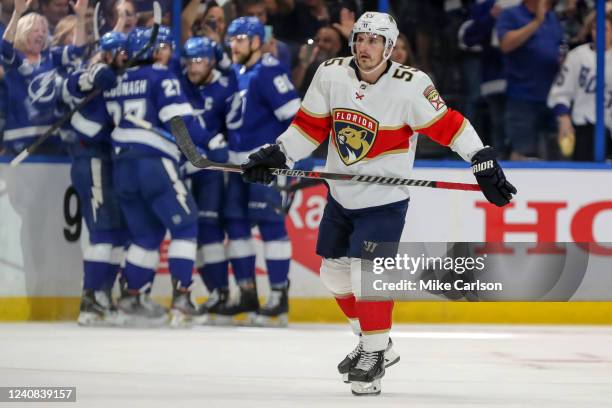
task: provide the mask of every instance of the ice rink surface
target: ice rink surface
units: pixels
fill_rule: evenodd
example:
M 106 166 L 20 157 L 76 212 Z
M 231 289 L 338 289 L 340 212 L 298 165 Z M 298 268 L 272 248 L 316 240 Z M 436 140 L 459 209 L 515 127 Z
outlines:
M 21 324 L 0 324 L 0 386 L 77 386 L 77 403 L 30 403 L 26 406 L 77 407 L 212 407 L 398 407 L 612 407 L 612 327 L 416 325 L 394 326 L 393 335 L 396 350 L 401 354 L 401 362 L 388 369 L 382 384 L 383 395 L 376 397 L 352 397 L 349 385 L 343 384 L 335 366 L 356 344 L 355 337 L 342 325 L 293 325 L 287 329 L 201 327 L 181 330 L 155 329 L 81 328 L 72 323 L 25 323 Z M 25 404 L 0 403 L 0 406 L 15 407 Z

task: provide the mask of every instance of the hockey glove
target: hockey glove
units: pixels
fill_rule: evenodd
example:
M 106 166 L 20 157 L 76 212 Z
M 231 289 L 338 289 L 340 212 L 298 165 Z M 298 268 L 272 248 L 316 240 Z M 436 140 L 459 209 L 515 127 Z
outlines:
M 485 147 L 476 153 L 472 158 L 472 170 L 481 189 L 488 201 L 499 207 L 501 207 L 509 203 L 512 198 L 512 195 L 517 193 L 516 188 L 507 181 L 503 171 L 496 159 L 496 151 L 491 147 Z
M 112 88 L 116 85 L 117 77 L 114 71 L 106 64 L 99 63 L 93 65 L 86 71 L 79 76 L 79 81 L 78 81 L 81 92 L 90 92 L 94 87 L 99 88 L 104 91 Z
M 208 159 L 214 162 L 219 163 L 226 163 L 228 160 L 228 148 L 227 143 L 223 134 L 220 133 L 209 140 L 208 149 L 206 155 Z
M 249 161 L 245 163 L 241 166 L 243 170 L 242 177 L 245 182 L 258 183 L 267 185 L 273 181 L 274 176 L 268 168 L 287 168 L 286 163 L 286 158 L 284 154 L 281 150 L 279 144 L 275 144 L 262 148 L 249 156 Z

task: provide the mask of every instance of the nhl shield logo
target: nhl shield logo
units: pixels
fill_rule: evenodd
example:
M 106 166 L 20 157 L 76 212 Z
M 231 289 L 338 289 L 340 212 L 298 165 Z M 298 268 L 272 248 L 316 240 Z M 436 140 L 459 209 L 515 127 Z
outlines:
M 368 154 L 374 144 L 377 134 L 379 124 L 376 120 L 369 116 L 357 111 L 349 109 L 334 109 L 332 113 L 333 121 L 333 140 L 339 155 L 346 166 L 351 165 L 360 161 Z

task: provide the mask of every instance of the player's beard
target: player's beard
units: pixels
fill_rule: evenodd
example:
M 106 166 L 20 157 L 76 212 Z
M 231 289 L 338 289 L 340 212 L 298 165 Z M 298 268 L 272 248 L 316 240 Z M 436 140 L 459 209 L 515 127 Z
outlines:
M 250 59 L 253 53 L 253 52 L 249 47 L 249 52 L 246 54 L 240 54 L 237 59 L 237 61 L 236 63 L 240 65 L 246 65 L 246 64 Z

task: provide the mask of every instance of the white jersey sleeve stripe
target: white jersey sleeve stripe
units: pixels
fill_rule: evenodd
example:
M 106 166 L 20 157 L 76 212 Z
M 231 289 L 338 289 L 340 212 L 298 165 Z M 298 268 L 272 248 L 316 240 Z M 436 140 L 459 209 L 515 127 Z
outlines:
M 274 111 L 274 114 L 279 121 L 284 121 L 290 119 L 292 119 L 300 108 L 301 102 L 299 98 L 295 98 L 285 104 Z
M 163 122 L 169 121 L 172 117 L 177 116 L 193 115 L 193 110 L 192 106 L 188 103 L 182 103 L 180 104 L 170 104 L 161 109 L 158 115 L 160 120 Z

